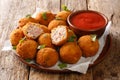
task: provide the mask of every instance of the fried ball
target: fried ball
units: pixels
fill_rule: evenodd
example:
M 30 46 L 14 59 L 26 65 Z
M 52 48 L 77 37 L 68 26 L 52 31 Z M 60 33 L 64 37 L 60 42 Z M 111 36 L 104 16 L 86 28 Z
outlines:
M 71 14 L 71 11 L 62 11 L 60 12 L 54 17 L 62 19 L 66 21 L 68 16 Z
M 50 31 L 47 26 L 43 25 L 40 25 L 40 28 L 43 29 L 44 33 L 50 33 Z
M 52 29 L 57 27 L 59 25 L 67 25 L 65 21 L 61 20 L 55 20 L 57 19 L 53 20 L 49 23 L 48 28 L 49 30 L 53 30 Z
M 68 29 L 68 41 L 72 40 L 72 42 L 76 41 L 77 40 L 77 36 L 75 34 L 72 30 Z
M 46 26 L 35 23 L 30 22 L 28 23 L 22 28 L 24 35 L 28 37 L 28 38 L 35 39 L 41 35 L 41 34 L 46 32 L 50 32 L 47 28 Z
M 19 20 L 19 24 L 18 25 L 19 27 L 23 27 L 25 25 L 29 22 L 39 23 L 37 22 L 40 22 L 35 19 L 31 17 L 28 18 L 23 18 Z
M 50 33 L 44 33 L 41 35 L 40 36 L 38 39 L 38 43 L 41 45 L 45 45 L 47 47 L 53 47 L 53 46 Z
M 46 67 L 50 67 L 56 64 L 58 60 L 58 54 L 56 50 L 52 48 L 43 48 L 39 50 L 37 54 L 36 61 L 36 62 L 42 66 Z
M 19 42 L 20 39 L 24 37 L 23 33 L 21 29 L 17 29 L 13 30 L 10 34 L 10 40 L 13 46 L 16 46 Z
M 81 37 L 80 37 L 78 41 L 78 43 L 83 53 L 84 58 L 85 57 L 89 57 L 94 56 L 97 52 L 99 48 L 99 43 L 97 38 L 95 41 L 92 41 L 92 39 L 90 35 L 86 35 Z
M 40 24 L 48 26 L 49 22 L 53 20 L 55 17 L 55 15 L 50 12 L 41 12 L 37 14 L 35 19 L 39 21 Z
M 19 45 L 18 43 L 16 51 L 18 55 L 24 59 L 31 59 L 35 58 L 36 53 L 37 49 L 37 45 L 38 46 L 36 41 L 28 39 L 25 40 L 21 42 L 19 42 Z
M 64 44 L 60 49 L 60 58 L 62 62 L 73 64 L 77 62 L 80 58 L 82 55 L 81 49 L 79 47 L 76 42 L 68 42 Z
M 68 36 L 68 31 L 67 27 L 63 25 L 59 25 L 58 27 L 52 29 L 51 31 L 51 35 L 52 43 L 55 45 L 60 46 L 64 44 L 67 40 Z

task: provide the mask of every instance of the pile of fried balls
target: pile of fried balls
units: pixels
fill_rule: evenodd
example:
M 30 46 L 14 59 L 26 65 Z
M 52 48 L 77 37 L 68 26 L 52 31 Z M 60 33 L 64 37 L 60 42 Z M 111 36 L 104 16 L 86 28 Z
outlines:
M 29 15 L 19 20 L 17 29 L 13 30 L 10 35 L 10 40 L 13 47 L 16 51 L 16 55 L 17 53 L 23 60 L 28 59 L 35 60 L 36 63 L 44 67 L 50 67 L 55 65 L 58 61 L 58 60 L 64 63 L 69 64 L 74 64 L 78 62 L 80 60 L 81 56 L 85 57 L 89 57 L 94 56 L 97 52 L 99 48 L 99 44 L 98 39 L 93 40 L 91 35 L 86 35 L 78 37 L 69 27 L 68 23 L 67 22 L 67 17 L 73 12 L 69 10 L 63 10 L 54 15 L 53 13 L 49 11 L 43 12 L 39 12 L 36 16 L 35 18 L 34 18 Z

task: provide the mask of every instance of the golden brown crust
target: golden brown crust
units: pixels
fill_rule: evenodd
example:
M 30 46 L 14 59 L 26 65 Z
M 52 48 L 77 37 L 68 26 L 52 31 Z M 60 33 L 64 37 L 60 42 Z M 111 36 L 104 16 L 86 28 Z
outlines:
M 50 33 L 50 31 L 47 26 L 43 25 L 40 25 L 40 28 L 42 28 L 45 34 L 46 33 Z
M 49 22 L 53 20 L 55 17 L 55 15 L 50 12 L 41 12 L 37 14 L 35 19 L 39 21 L 39 23 L 43 25 L 48 26 Z M 46 18 L 48 19 L 45 20 L 42 15 L 44 15 L 42 14 L 46 13 Z
M 64 44 L 60 49 L 60 57 L 61 61 L 65 62 L 66 63 L 74 64 L 75 63 L 79 60 L 82 55 L 81 49 L 79 47 L 76 42 L 68 42 Z
M 41 35 L 40 36 L 38 39 L 38 43 L 41 45 L 45 45 L 45 47 L 49 47 L 53 48 L 53 46 L 50 33 L 44 33 Z
M 69 11 L 60 11 L 62 12 L 58 12 L 56 16 L 54 17 L 62 19 L 66 21 L 68 16 L 72 13 Z
M 19 43 L 17 46 L 17 47 L 16 51 L 18 55 L 24 59 L 31 59 L 35 58 L 36 53 L 37 49 L 38 44 L 37 46 L 37 44 L 38 43 L 33 40 L 27 39 L 28 40 L 24 40 L 24 41 Z
M 23 18 L 19 20 L 19 24 L 18 25 L 19 27 L 23 27 L 25 25 L 29 22 L 39 23 L 39 21 L 31 17 L 27 18 Z
M 85 57 L 89 57 L 94 56 L 97 52 L 99 48 L 99 43 L 97 38 L 96 41 L 92 41 L 92 39 L 90 35 L 86 35 L 81 37 L 80 37 L 78 41 L 78 43 L 83 53 L 84 58 Z
M 13 46 L 16 46 L 19 42 L 20 39 L 24 37 L 23 33 L 21 29 L 16 29 L 12 31 L 10 35 L 10 40 Z
M 46 67 L 50 67 L 55 65 L 57 63 L 58 59 L 58 54 L 56 50 L 51 48 L 42 48 L 44 49 L 40 49 L 37 54 L 36 61 L 36 62 L 42 66 Z
M 57 19 L 53 20 L 49 23 L 48 28 L 49 30 L 53 30 L 52 29 L 57 27 L 59 25 L 67 25 L 65 21 L 61 20 L 55 20 Z
M 74 37 L 74 41 L 78 41 L 77 40 L 77 36 L 75 34 L 72 30 L 68 29 L 68 41 L 72 36 L 76 37 L 75 39 Z

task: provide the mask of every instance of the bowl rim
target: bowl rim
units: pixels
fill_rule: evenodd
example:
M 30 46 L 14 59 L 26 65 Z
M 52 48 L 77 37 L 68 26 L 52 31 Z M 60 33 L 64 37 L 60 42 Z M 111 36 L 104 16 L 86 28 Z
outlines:
M 91 10 L 78 10 L 74 12 L 73 12 L 67 17 L 67 21 L 69 25 L 70 26 L 75 29 L 83 31 L 95 31 L 106 28 L 107 25 L 109 21 L 107 17 L 102 13 L 97 11 Z M 104 27 L 102 27 L 95 29 L 91 30 L 87 30 L 79 28 L 78 28 L 71 23 L 70 19 L 75 15 L 79 13 L 84 13 L 85 12 L 91 12 L 101 15 L 105 20 L 106 21 Z

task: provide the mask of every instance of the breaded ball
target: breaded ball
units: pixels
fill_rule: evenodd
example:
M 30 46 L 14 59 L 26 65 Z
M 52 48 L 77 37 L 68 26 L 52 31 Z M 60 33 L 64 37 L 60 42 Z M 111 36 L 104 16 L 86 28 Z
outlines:
M 44 33 L 41 35 L 40 36 L 38 39 L 38 43 L 41 45 L 45 45 L 47 47 L 53 47 L 52 41 L 51 38 L 51 34 L 49 33 Z
M 67 25 L 65 21 L 61 20 L 57 20 L 55 19 L 51 21 L 48 26 L 48 29 L 51 30 L 54 28 L 55 28 L 59 25 Z
M 72 30 L 68 29 L 68 41 L 73 39 L 73 41 L 71 42 L 73 42 L 77 40 L 77 36 L 75 34 Z
M 51 34 L 52 44 L 57 45 L 55 46 L 60 46 L 64 44 L 65 43 L 66 43 L 68 36 L 68 31 L 67 26 L 61 25 L 57 26 L 59 27 L 54 28 L 51 30 Z
M 18 44 L 20 39 L 24 37 L 23 33 L 21 29 L 17 29 L 13 30 L 10 34 L 10 40 L 12 45 L 15 46 Z
M 44 33 L 50 33 L 50 31 L 47 26 L 43 25 L 40 25 L 40 28 L 43 29 Z
M 36 41 L 28 39 L 25 40 L 21 42 L 19 42 L 19 45 L 18 43 L 16 51 L 18 55 L 24 59 L 31 59 L 35 58 L 36 53 L 37 49 L 37 45 L 38 46 Z
M 24 18 L 23 18 L 19 20 L 19 24 L 18 25 L 19 27 L 23 27 L 25 25 L 29 22 L 39 23 L 40 22 L 35 19 L 31 17 L 27 18 L 28 17 Z
M 28 37 L 28 38 L 35 39 L 41 35 L 41 34 L 46 32 L 50 32 L 47 28 L 46 26 L 35 23 L 30 22 L 28 23 L 22 28 L 24 35 Z
M 36 61 L 36 63 L 40 64 L 41 66 L 48 67 L 54 66 L 57 62 L 58 60 L 58 54 L 56 50 L 52 48 L 43 48 L 39 50 L 37 54 Z
M 85 57 L 89 57 L 94 56 L 97 52 L 99 48 L 99 43 L 97 38 L 95 41 L 92 41 L 92 39 L 90 35 L 86 35 L 81 37 L 80 37 L 78 41 L 78 43 L 83 53 L 84 58 Z
M 59 11 L 55 17 L 58 18 L 62 19 L 66 21 L 68 16 L 71 14 L 71 11 L 61 11 L 60 13 Z
M 81 49 L 79 47 L 76 42 L 68 42 L 64 44 L 60 49 L 60 58 L 62 62 L 73 64 L 77 62 L 80 58 L 82 55 Z
M 48 26 L 49 22 L 53 20 L 55 17 L 55 15 L 50 12 L 41 12 L 37 14 L 35 19 L 39 21 L 40 24 Z

